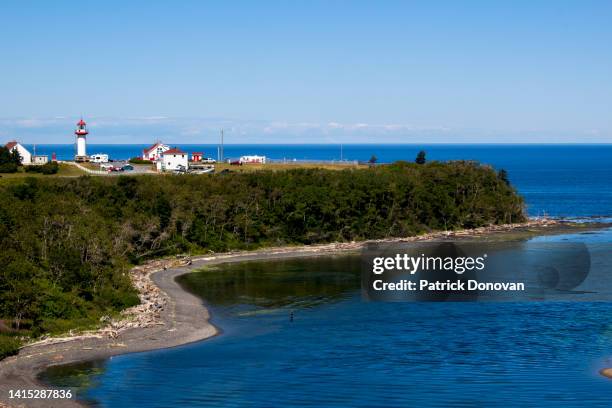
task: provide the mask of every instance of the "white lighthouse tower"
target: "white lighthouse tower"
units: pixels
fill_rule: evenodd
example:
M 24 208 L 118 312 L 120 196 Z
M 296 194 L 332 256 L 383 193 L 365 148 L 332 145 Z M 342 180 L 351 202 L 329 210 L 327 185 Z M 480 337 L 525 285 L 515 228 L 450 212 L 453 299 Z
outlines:
M 88 133 L 86 126 L 86 122 L 82 119 L 77 123 L 77 127 L 75 131 L 76 139 L 76 150 L 75 161 L 79 162 L 88 161 L 88 157 L 86 151 L 86 137 Z

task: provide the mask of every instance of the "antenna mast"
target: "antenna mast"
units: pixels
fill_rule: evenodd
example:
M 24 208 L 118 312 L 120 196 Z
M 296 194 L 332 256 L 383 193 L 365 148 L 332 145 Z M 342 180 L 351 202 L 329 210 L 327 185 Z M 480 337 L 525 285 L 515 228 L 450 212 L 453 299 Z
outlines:
M 221 139 L 220 156 L 221 161 L 225 160 L 224 159 L 224 131 L 225 130 L 221 129 L 221 135 L 220 133 Z

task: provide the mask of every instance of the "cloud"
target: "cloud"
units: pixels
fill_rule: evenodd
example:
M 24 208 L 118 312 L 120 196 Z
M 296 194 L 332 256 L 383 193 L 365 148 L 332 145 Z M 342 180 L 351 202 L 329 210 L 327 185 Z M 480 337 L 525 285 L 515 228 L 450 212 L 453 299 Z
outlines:
M 90 131 L 89 139 L 91 143 L 149 143 L 154 140 L 162 140 L 168 143 L 218 143 L 220 130 L 224 129 L 226 143 L 497 143 L 542 143 L 559 141 L 612 142 L 612 135 L 598 129 L 588 129 L 580 131 L 551 131 L 532 129 L 513 131 L 478 129 L 457 129 L 442 125 L 403 123 L 379 123 L 328 121 L 324 122 L 264 120 L 245 120 L 228 118 L 200 117 L 171 117 L 162 115 L 136 117 L 86 117 Z M 74 128 L 79 118 L 67 115 L 44 118 L 0 118 L 0 134 L 3 139 L 16 139 L 26 143 L 74 143 Z

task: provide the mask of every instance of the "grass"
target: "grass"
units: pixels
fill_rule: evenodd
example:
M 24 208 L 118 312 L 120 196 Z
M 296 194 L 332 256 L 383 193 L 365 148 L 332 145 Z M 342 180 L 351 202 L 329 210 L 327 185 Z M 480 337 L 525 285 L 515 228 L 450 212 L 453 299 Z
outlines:
M 343 164 L 295 163 L 246 164 L 239 166 L 226 163 L 216 163 L 215 168 L 216 174 L 226 169 L 235 172 L 254 172 L 264 170 L 269 170 L 278 171 L 301 168 L 314 169 L 341 170 L 351 168 L 367 168 L 368 164 L 357 164 L 349 163 Z M 9 183 L 12 181 L 20 180 L 26 177 L 44 178 L 53 177 L 76 177 L 88 174 L 83 171 L 76 166 L 60 163 L 59 172 L 53 175 L 44 175 L 37 173 L 27 173 L 22 169 L 16 173 L 6 173 L 0 174 L 0 183 Z M 100 170 L 99 164 L 89 163 L 79 163 L 83 166 L 95 170 Z M 148 164 L 146 165 L 134 165 L 134 167 L 147 168 L 154 168 Z M 125 173 L 125 175 L 130 175 L 130 173 Z
M 45 175 L 38 173 L 28 173 L 22 168 L 16 173 L 4 173 L 0 174 L 0 183 L 5 182 L 10 182 L 13 180 L 19 180 L 28 177 L 40 178 L 59 177 L 76 177 L 87 174 L 75 166 L 59 163 L 59 170 L 57 174 L 49 175 Z
M 365 164 L 355 164 L 351 163 L 341 164 L 340 163 L 334 164 L 304 163 L 298 163 L 294 164 L 290 163 L 251 164 L 245 164 L 241 166 L 224 163 L 215 163 L 215 171 L 219 172 L 225 169 L 238 172 L 251 172 L 265 170 L 270 170 L 279 171 L 291 169 L 314 169 L 341 170 L 351 168 L 366 168 L 369 166 Z
M 86 168 L 97 171 L 100 170 L 100 165 L 99 163 L 83 162 L 79 164 Z

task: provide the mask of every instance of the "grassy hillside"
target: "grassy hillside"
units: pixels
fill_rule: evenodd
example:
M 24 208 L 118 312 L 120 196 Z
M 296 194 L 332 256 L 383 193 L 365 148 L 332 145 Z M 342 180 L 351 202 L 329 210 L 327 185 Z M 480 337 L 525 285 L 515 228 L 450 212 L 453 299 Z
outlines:
M 375 168 L 341 170 L 305 169 L 190 176 L 170 176 L 47 178 L 28 178 L 14 183 L 0 184 L 0 342 L 0 355 L 15 348 L 13 338 L 65 331 L 71 328 L 95 325 L 103 317 L 139 302 L 127 275 L 130 266 L 149 258 L 187 252 L 196 253 L 289 244 L 306 244 L 412 235 L 431 230 L 467 228 L 491 224 L 523 221 L 523 201 L 510 186 L 490 168 L 466 162 L 419 164 L 400 163 Z

